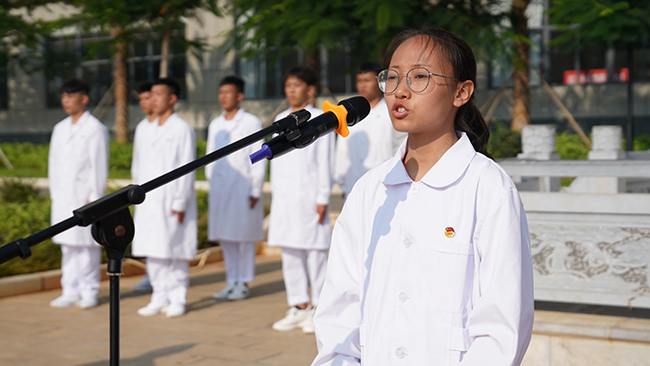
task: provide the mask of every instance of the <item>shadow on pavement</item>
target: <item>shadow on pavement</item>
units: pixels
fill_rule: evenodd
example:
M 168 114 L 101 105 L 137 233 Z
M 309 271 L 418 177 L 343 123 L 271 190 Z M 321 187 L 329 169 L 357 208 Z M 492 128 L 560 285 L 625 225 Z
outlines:
M 281 280 L 279 281 L 272 282 L 257 286 L 251 287 L 251 294 L 247 299 L 264 296 L 279 292 L 285 291 L 284 282 Z M 211 307 L 225 302 L 229 302 L 229 300 L 218 300 L 211 297 L 205 297 L 193 302 L 187 304 L 186 308 L 187 312 L 196 311 Z
M 120 359 L 120 365 L 125 366 L 131 365 L 146 366 L 156 366 L 154 361 L 156 358 L 168 356 L 174 354 L 183 352 L 197 345 L 193 343 L 186 344 L 176 345 L 151 351 L 136 357 L 124 359 Z M 104 360 L 96 362 L 83 364 L 77 366 L 107 366 L 110 360 Z

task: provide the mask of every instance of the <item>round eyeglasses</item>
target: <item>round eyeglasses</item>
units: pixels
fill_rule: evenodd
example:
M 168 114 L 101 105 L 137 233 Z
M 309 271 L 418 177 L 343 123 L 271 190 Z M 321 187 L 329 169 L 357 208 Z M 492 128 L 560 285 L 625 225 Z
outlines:
M 393 93 L 397 88 L 402 78 L 400 75 L 405 75 L 406 77 L 408 87 L 414 92 L 417 93 L 423 92 L 429 85 L 431 76 L 435 76 L 454 80 L 458 80 L 458 79 L 429 72 L 425 67 L 416 67 L 405 73 L 400 73 L 392 69 L 382 70 L 376 77 L 380 90 L 384 93 L 389 94 Z

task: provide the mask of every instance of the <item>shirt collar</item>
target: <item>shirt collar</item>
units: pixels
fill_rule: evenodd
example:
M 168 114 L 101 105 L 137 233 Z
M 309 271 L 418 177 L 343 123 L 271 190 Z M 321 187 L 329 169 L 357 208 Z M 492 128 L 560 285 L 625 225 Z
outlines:
M 447 150 L 436 164 L 425 174 L 421 180 L 424 183 L 432 187 L 441 188 L 451 185 L 459 179 L 465 171 L 476 153 L 470 141 L 465 132 L 456 131 L 460 136 L 459 140 Z M 407 149 L 408 137 L 402 143 L 394 156 L 389 163 L 389 169 L 383 180 L 384 185 L 394 185 L 414 182 L 408 174 L 402 161 Z

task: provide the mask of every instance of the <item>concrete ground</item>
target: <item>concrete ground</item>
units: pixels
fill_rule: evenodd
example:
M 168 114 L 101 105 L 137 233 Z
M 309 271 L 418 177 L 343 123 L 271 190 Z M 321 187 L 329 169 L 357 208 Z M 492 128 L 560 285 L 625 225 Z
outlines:
M 161 315 L 145 318 L 136 314 L 137 309 L 149 303 L 150 294 L 134 293 L 130 287 L 141 280 L 141 276 L 121 278 L 121 313 L 120 366 L 202 365 L 309 365 L 316 354 L 315 335 L 305 335 L 299 330 L 281 333 L 271 329 L 272 323 L 283 317 L 287 309 L 280 258 L 275 256 L 257 256 L 257 277 L 251 285 L 252 296 L 246 300 L 235 302 L 214 300 L 210 295 L 225 286 L 223 262 L 208 264 L 201 271 L 191 270 L 191 287 L 188 293 L 188 312 L 184 317 L 169 319 Z M 60 295 L 60 290 L 46 291 L 0 299 L 0 365 L 42 366 L 46 365 L 97 366 L 109 364 L 109 282 L 103 281 L 100 291 L 100 306 L 85 311 L 76 307 L 57 309 L 49 307 L 48 302 Z

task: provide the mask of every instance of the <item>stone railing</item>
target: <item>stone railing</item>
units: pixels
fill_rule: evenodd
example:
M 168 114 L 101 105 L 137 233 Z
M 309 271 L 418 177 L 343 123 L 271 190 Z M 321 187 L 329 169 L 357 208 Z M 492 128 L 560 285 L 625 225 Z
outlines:
M 594 148 L 589 155 L 589 160 L 572 161 L 558 160 L 554 153 L 554 128 L 550 126 L 530 126 L 547 130 L 537 134 L 536 147 L 526 149 L 517 159 L 509 159 L 499 162 L 518 185 L 529 223 L 535 279 L 535 296 L 536 300 L 650 308 L 649 270 L 650 266 L 650 193 L 650 161 L 647 153 L 627 154 L 620 151 L 620 128 L 616 126 L 603 126 L 595 128 L 592 134 Z M 577 177 L 568 188 L 560 189 L 560 177 Z M 614 133 L 614 138 L 598 137 L 601 132 Z M 525 129 L 522 141 L 526 144 Z

